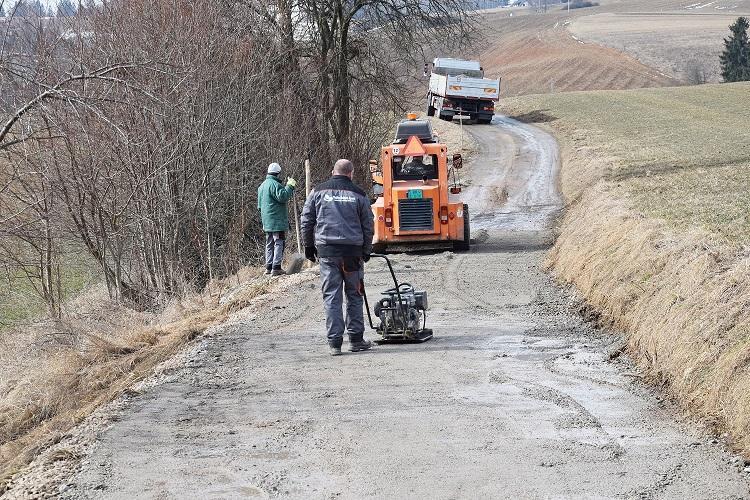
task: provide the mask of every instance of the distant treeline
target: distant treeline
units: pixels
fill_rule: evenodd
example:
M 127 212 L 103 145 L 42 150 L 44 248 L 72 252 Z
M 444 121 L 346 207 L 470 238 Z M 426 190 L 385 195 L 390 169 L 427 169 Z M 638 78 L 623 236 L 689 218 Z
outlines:
M 14 2 L 4 1 L 0 1 L 0 17 L 12 16 L 15 17 L 67 17 L 74 16 L 79 11 L 84 12 L 93 10 L 95 7 L 95 0 L 86 0 L 82 2 L 73 2 L 73 0 L 59 0 L 56 4 L 47 6 L 39 0 L 18 0 Z
M 571 1 L 570 4 L 569 8 L 571 9 L 575 9 L 586 8 L 590 7 L 599 6 L 599 3 L 590 1 L 574 0 L 576 1 Z M 566 8 L 568 8 L 566 4 Z

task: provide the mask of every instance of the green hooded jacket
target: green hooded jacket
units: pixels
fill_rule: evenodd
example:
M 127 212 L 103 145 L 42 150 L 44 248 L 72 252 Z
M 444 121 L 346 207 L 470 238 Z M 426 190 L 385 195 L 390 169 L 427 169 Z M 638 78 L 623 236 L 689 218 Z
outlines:
M 268 175 L 258 189 L 258 208 L 261 213 L 262 225 L 265 232 L 273 232 L 288 231 L 290 227 L 289 222 L 287 204 L 293 193 L 293 188 L 290 186 L 283 186 L 276 176 Z

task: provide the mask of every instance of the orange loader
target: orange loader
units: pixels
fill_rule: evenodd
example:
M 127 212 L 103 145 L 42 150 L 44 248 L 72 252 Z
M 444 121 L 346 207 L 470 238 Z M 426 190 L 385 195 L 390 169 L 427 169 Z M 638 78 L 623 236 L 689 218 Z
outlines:
M 375 160 L 370 162 L 373 184 L 373 193 L 377 197 L 372 205 L 375 221 L 373 244 L 376 252 L 450 248 L 466 252 L 470 246 L 470 223 L 468 206 L 460 198 L 461 188 L 457 180 L 457 171 L 463 167 L 461 154 L 453 154 L 449 161 L 447 145 L 439 143 L 428 120 L 417 120 L 415 113 L 410 115 L 399 123 L 393 143 L 382 148 L 379 165 Z

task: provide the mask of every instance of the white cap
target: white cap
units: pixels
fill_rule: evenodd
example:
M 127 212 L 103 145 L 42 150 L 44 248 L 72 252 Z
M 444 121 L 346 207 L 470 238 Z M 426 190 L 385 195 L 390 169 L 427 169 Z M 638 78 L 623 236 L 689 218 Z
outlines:
M 267 171 L 268 174 L 277 174 L 281 172 L 281 166 L 277 163 L 273 163 L 269 164 Z

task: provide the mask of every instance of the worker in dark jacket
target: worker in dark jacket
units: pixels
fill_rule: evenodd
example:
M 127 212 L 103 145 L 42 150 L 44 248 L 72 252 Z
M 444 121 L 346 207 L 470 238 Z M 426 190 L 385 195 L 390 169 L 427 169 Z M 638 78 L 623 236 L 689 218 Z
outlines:
M 331 179 L 315 187 L 306 200 L 303 211 L 301 224 L 306 257 L 313 262 L 319 259 L 328 341 L 331 355 L 340 355 L 345 331 L 349 337 L 350 351 L 355 352 L 366 351 L 373 344 L 364 339 L 363 292 L 361 284 L 364 276 L 363 262 L 367 261 L 372 250 L 374 223 L 369 200 L 365 192 L 352 182 L 354 166 L 350 160 L 342 159 L 335 162 Z M 346 320 L 343 314 L 343 296 L 345 292 L 347 307 Z
M 267 170 L 267 177 L 258 189 L 258 209 L 260 210 L 263 228 L 266 234 L 265 258 L 266 270 L 265 274 L 276 276 L 285 274 L 281 266 L 285 244 L 286 234 L 290 227 L 288 216 L 287 202 L 292 197 L 296 182 L 292 177 L 288 178 L 285 187 L 278 178 L 282 169 L 278 163 L 271 163 Z

